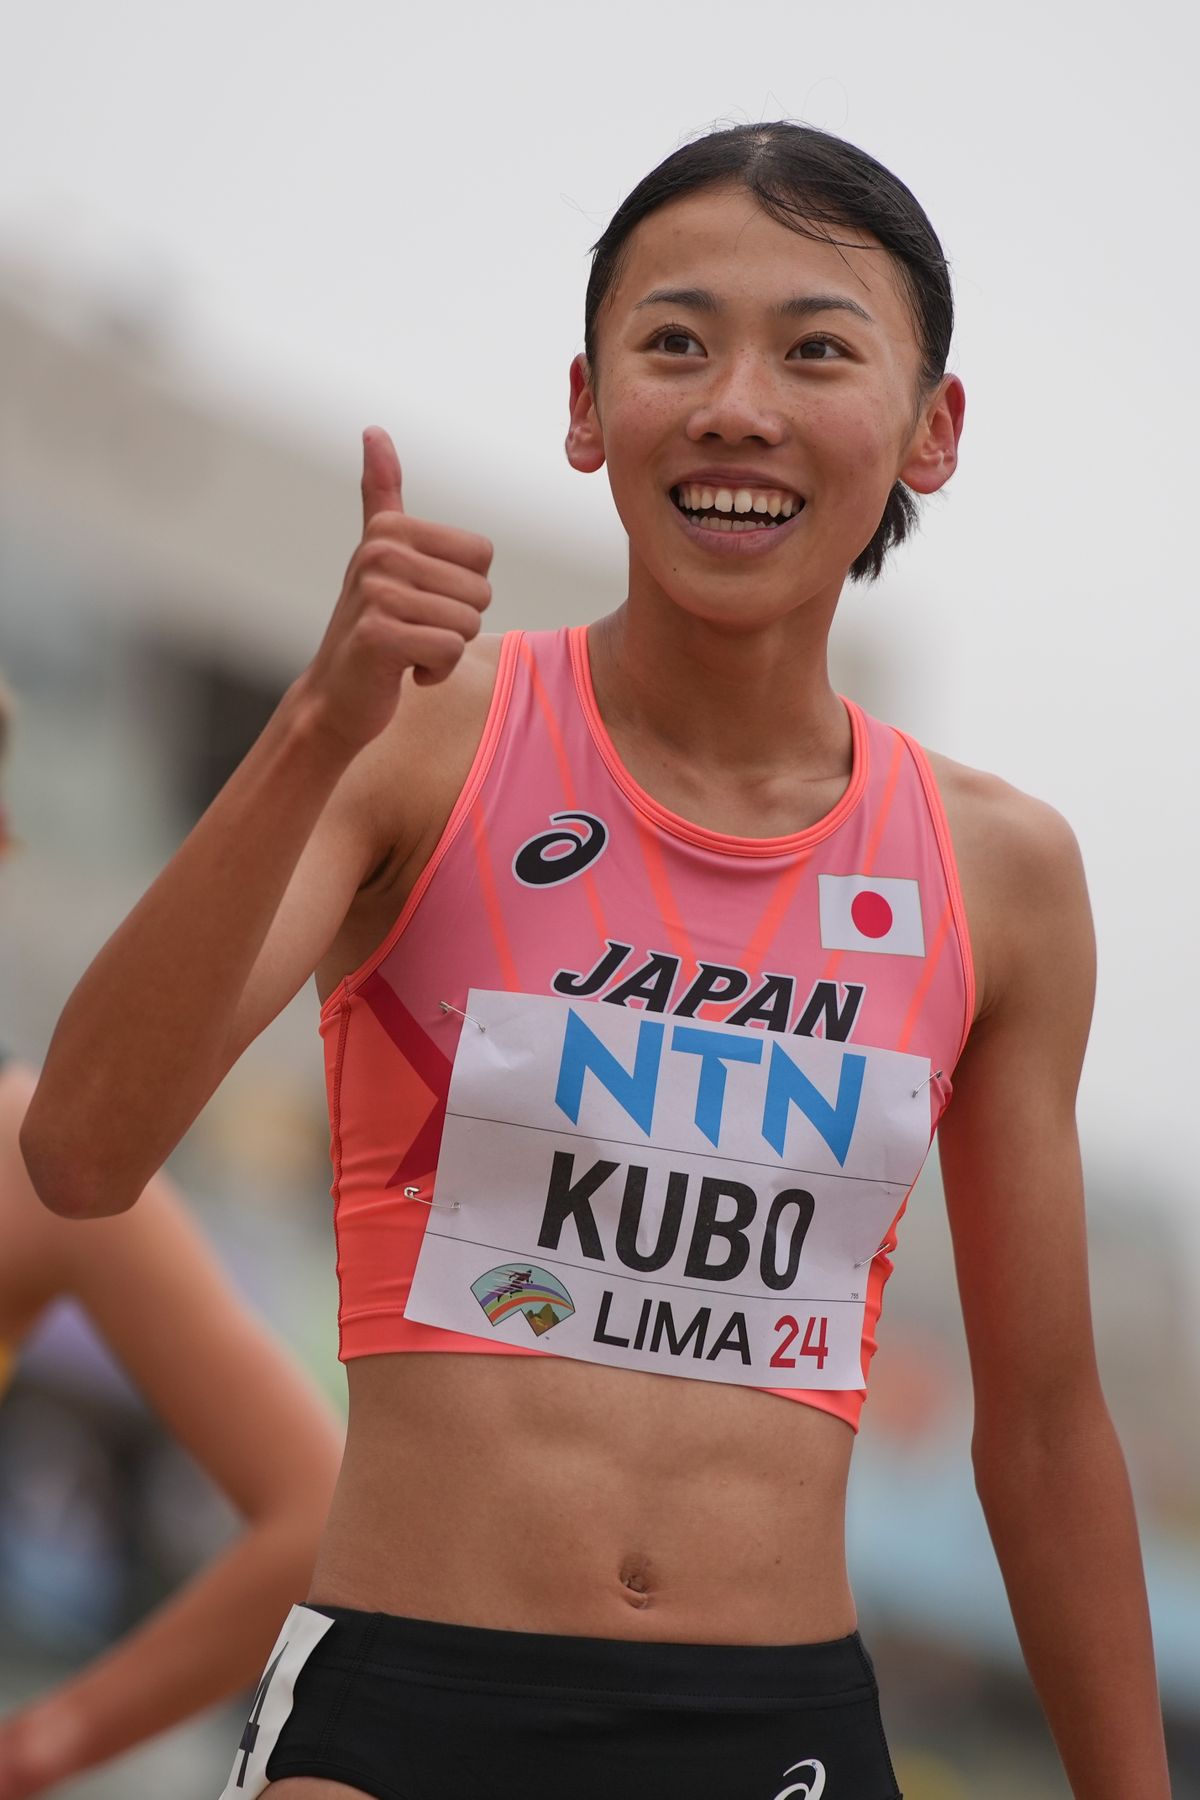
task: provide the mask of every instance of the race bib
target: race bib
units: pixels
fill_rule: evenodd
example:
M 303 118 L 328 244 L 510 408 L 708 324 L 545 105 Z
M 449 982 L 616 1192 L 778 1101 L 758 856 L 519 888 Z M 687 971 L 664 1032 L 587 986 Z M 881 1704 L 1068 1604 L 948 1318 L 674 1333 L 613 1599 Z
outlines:
M 452 1074 L 436 1189 L 405 1315 L 412 1320 L 604 1364 L 758 1387 L 861 1389 L 861 1344 L 869 1268 L 920 1168 L 931 1140 L 927 1058 L 554 997 L 471 990 Z

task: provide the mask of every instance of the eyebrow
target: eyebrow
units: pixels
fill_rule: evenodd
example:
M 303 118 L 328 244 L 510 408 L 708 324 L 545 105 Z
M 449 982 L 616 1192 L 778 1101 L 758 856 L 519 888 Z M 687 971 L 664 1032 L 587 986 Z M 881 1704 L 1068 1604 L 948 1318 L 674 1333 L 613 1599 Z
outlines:
M 847 296 L 835 294 L 796 295 L 775 305 L 772 310 L 779 318 L 802 319 L 826 311 L 846 311 L 872 325 L 876 322 L 861 305 Z M 723 303 L 711 291 L 698 288 L 658 288 L 636 303 L 635 310 L 662 304 L 675 306 L 715 315 L 725 310 Z

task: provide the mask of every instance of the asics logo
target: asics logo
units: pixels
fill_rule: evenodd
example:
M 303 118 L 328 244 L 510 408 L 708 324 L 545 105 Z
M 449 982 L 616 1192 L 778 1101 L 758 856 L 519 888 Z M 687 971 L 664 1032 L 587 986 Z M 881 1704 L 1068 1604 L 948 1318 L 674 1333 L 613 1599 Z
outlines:
M 825 1790 L 826 1772 L 823 1763 L 812 1757 L 797 1763 L 784 1772 L 785 1777 L 798 1774 L 802 1776 L 800 1780 L 782 1789 L 774 1796 L 774 1800 L 818 1800 Z
M 579 875 L 601 855 L 607 843 L 608 829 L 602 820 L 585 812 L 566 811 L 550 815 L 550 822 L 561 829 L 542 833 L 530 839 L 517 851 L 512 864 L 514 875 L 524 886 L 541 887 L 565 882 Z

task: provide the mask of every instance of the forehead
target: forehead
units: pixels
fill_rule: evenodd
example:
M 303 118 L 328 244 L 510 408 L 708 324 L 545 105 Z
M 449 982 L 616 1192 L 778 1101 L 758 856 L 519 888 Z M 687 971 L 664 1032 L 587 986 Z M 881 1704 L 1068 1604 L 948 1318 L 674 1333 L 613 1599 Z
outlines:
M 819 292 L 841 294 L 863 306 L 880 327 L 912 339 L 914 332 L 911 308 L 900 266 L 870 233 L 852 225 L 830 227 L 838 242 L 799 233 L 771 218 L 744 187 L 706 189 L 666 204 L 641 221 L 627 241 L 624 260 L 608 302 L 614 316 L 629 314 L 648 293 L 660 288 L 705 288 L 727 304 L 757 304 L 765 311 L 796 295 Z

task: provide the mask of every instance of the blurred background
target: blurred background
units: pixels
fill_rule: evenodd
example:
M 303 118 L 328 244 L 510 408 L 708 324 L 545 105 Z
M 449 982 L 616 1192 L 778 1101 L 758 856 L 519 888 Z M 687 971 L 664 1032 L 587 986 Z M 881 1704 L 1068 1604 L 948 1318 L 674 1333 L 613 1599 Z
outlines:
M 0 1041 L 36 1063 L 73 981 L 234 766 L 316 644 L 358 535 L 358 431 L 379 421 L 397 438 L 410 508 L 494 538 L 495 627 L 547 626 L 601 614 L 623 597 L 623 541 L 603 480 L 576 477 L 561 458 L 569 359 L 581 346 L 587 249 L 632 183 L 681 140 L 712 123 L 791 117 L 845 134 L 895 169 L 928 209 L 953 262 L 960 316 L 953 361 L 970 399 L 961 470 L 879 585 L 846 592 L 834 650 L 840 685 L 943 752 L 1001 773 L 1068 814 L 1089 866 L 1100 948 L 1100 998 L 1081 1100 L 1101 1365 L 1131 1466 L 1143 1528 L 1177 1796 L 1200 1796 L 1200 1253 L 1189 1007 L 1196 1002 L 1195 579 L 1189 564 L 1196 465 L 1194 8 L 1021 0 L 988 11 L 937 0 L 789 0 L 421 5 L 379 0 L 45 0 L 0 6 L 0 661 L 18 701 L 6 796 L 23 849 L 0 870 Z M 853 1480 L 852 1568 L 907 1800 L 1065 1795 L 1021 1665 L 969 1473 L 970 1391 L 936 1169 L 910 1202 Z M 231 1530 L 224 1503 L 163 1436 L 81 1318 L 57 1309 L 28 1342 L 0 1418 L 0 1711 L 64 1673 L 174 1585 Z M 236 1281 L 340 1403 L 326 1129 L 314 997 L 307 991 L 242 1060 L 172 1164 Z M 217 1793 L 241 1727 L 235 1706 L 60 1790 L 65 1800 Z

